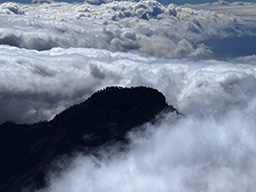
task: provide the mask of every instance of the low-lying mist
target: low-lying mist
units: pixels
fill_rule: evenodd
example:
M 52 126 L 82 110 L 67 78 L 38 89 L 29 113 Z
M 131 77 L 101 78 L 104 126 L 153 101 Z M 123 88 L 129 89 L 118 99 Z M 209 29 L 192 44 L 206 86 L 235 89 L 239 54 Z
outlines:
M 58 174 L 50 173 L 48 179 L 49 183 L 48 187 L 38 191 L 43 192 L 61 192 L 69 191 L 80 192 L 91 191 L 95 192 L 118 191 L 124 192 L 135 191 L 159 191 L 166 192 L 170 191 L 185 192 L 189 191 L 193 192 L 206 191 L 212 192 L 227 191 L 233 191 L 246 192 L 255 190 L 256 149 L 255 126 L 255 117 L 256 113 L 255 106 L 256 102 L 254 101 L 243 110 L 231 110 L 225 113 L 219 113 L 219 115 L 210 115 L 202 117 L 191 115 L 186 115 L 180 118 L 173 114 L 169 113 L 162 116 L 156 124 L 144 124 L 144 131 L 139 131 L 131 132 L 128 136 L 131 142 L 126 152 L 116 152 L 117 146 L 100 150 L 101 158 L 90 155 L 86 156 L 79 154 L 73 159 L 71 165 L 65 168 L 63 172 Z

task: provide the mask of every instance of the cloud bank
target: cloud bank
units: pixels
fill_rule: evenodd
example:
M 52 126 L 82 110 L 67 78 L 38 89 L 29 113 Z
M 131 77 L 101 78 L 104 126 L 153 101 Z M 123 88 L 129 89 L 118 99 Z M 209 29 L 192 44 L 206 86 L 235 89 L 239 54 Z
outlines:
M 127 2 L 115 2 L 104 4 L 98 6 L 87 4 L 78 4 L 58 3 L 31 5 L 18 4 L 9 2 L 1 4 L 0 9 L 1 16 L 0 43 L 21 48 L 41 50 L 48 50 L 54 47 L 59 47 L 66 48 L 75 47 L 96 48 L 105 49 L 116 52 L 118 51 L 127 52 L 148 56 L 171 58 L 182 58 L 186 57 L 195 59 L 210 58 L 214 56 L 216 50 L 214 45 L 215 39 L 219 40 L 227 38 L 235 39 L 242 36 L 247 36 L 255 39 L 255 33 L 256 25 L 245 22 L 241 18 L 234 15 L 213 12 L 179 7 L 172 4 L 165 6 L 154 1 L 142 1 L 137 3 Z M 206 43 L 205 41 L 213 38 L 213 43 Z M 225 59 L 231 56 L 226 54 L 221 57 Z M 255 45 L 251 45 L 250 50 L 255 50 Z M 251 52 L 249 52 L 239 56 L 251 55 Z M 240 45 L 241 51 L 247 45 Z M 232 57 L 237 57 L 237 55 L 232 55 Z
M 237 59 L 231 62 L 221 62 L 213 60 L 192 62 L 184 60 L 173 60 L 141 57 L 141 56 L 128 53 L 115 53 L 98 49 L 76 48 L 65 49 L 57 48 L 47 51 L 35 51 L 6 46 L 0 46 L 1 69 L 0 80 L 1 99 L 0 120 L 2 122 L 8 120 L 20 122 L 32 122 L 50 119 L 56 114 L 73 104 L 83 101 L 95 91 L 101 88 L 112 85 L 129 86 L 136 86 L 143 85 L 156 88 L 163 92 L 167 97 L 168 102 L 172 104 L 182 112 L 189 113 L 207 114 L 208 108 L 212 111 L 215 110 L 217 115 L 219 106 L 225 106 L 222 110 L 228 110 L 233 107 L 239 108 L 243 108 L 249 100 L 253 98 L 256 83 L 255 76 L 255 59 L 246 57 Z M 246 64 L 248 60 L 252 64 Z M 200 108 L 196 107 L 199 103 Z
M 256 147 L 255 126 L 256 104 L 255 89 L 256 82 L 255 63 L 249 64 L 250 58 L 241 58 L 227 62 L 222 62 L 214 60 L 209 60 L 194 62 L 183 60 L 176 60 L 149 58 L 123 53 L 114 53 L 107 51 L 80 48 L 82 49 L 56 49 L 51 51 L 51 56 L 63 56 L 67 54 L 71 56 L 74 52 L 83 55 L 83 61 L 87 59 L 95 68 L 91 72 L 96 77 L 100 77 L 104 83 L 126 86 L 146 85 L 158 88 L 167 96 L 167 101 L 186 114 L 183 118 L 179 118 L 174 114 L 168 113 L 161 116 L 156 124 L 144 124 L 141 131 L 130 132 L 127 136 L 131 142 L 125 151 L 118 153 L 118 144 L 102 149 L 98 152 L 100 156 L 77 154 L 74 158 L 56 161 L 58 167 L 62 168 L 62 172 L 50 172 L 47 178 L 48 186 L 37 192 L 57 192 L 61 191 L 92 192 L 119 191 L 123 192 L 134 191 L 180 191 L 190 191 L 194 192 L 203 191 L 217 192 L 222 190 L 247 192 L 255 190 Z M 110 74 L 116 74 L 115 79 Z
M 214 3 L 205 3 L 193 5 L 191 4 L 185 4 L 184 7 L 189 7 L 198 10 L 207 10 L 214 11 L 218 13 L 226 13 L 235 15 L 244 18 L 242 19 L 248 22 L 249 21 L 255 21 L 256 17 L 255 19 L 256 13 L 252 10 L 255 10 L 255 3 L 245 2 L 234 2 L 230 3 L 225 1 L 217 1 Z M 252 26 L 253 24 L 253 22 L 252 22 Z

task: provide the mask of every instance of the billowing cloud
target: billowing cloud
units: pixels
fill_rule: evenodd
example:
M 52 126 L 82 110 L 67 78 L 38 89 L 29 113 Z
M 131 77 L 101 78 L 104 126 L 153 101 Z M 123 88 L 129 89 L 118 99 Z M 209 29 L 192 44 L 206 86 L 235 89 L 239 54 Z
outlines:
M 20 7 L 18 4 L 11 2 L 6 2 L 8 3 L 4 3 L 0 5 L 0 9 L 2 14 L 4 13 L 5 14 L 24 14 L 24 12 Z
M 225 1 L 216 1 L 216 2 L 211 4 L 211 3 L 196 4 L 194 5 L 190 4 L 186 4 L 185 7 L 189 7 L 194 9 L 203 10 L 209 10 L 214 11 L 218 13 L 226 13 L 236 15 L 241 17 L 246 21 L 255 21 L 256 17 L 255 19 L 256 13 L 252 10 L 255 10 L 256 3 L 244 2 L 235 2 L 229 3 Z
M 5 44 L 21 48 L 41 50 L 48 50 L 54 47 L 60 47 L 64 48 L 75 47 L 95 48 L 106 49 L 112 51 L 130 52 L 146 56 L 150 56 L 172 58 L 190 58 L 197 59 L 213 57 L 218 51 L 214 43 L 216 39 L 221 40 L 228 37 L 234 39 L 241 36 L 247 36 L 252 37 L 255 41 L 255 25 L 248 24 L 239 17 L 233 15 L 193 9 L 178 7 L 172 4 L 165 6 L 154 1 L 142 1 L 137 3 L 127 2 L 115 2 L 104 4 L 97 6 L 84 3 L 85 4 L 53 3 L 49 4 L 27 5 L 11 3 L 2 3 L 0 9 L 1 16 L 0 39 L 0 44 Z M 230 57 L 227 52 L 222 58 Z M 242 56 L 249 55 L 246 51 Z M 247 45 L 241 45 L 241 50 Z M 209 38 L 214 41 L 209 43 Z M 236 57 L 236 54 L 231 56 Z
M 92 155 L 87 156 L 80 154 L 73 159 L 71 164 L 60 173 L 51 173 L 48 178 L 49 186 L 39 192 L 63 192 L 67 191 L 82 192 L 82 191 L 91 192 L 122 191 L 120 192 L 139 191 L 148 191 L 152 192 L 159 191 L 165 192 L 172 191 L 184 192 L 189 191 L 195 192 L 202 191 L 209 191 L 214 192 L 223 191 L 238 191 L 245 192 L 254 190 L 256 185 L 254 180 L 255 176 L 256 161 L 255 114 L 255 97 L 248 107 L 244 110 L 232 110 L 225 114 L 221 113 L 216 117 L 211 116 L 203 117 L 196 117 L 192 115 L 177 119 L 174 114 L 168 114 L 156 124 L 152 125 L 148 124 L 144 125 L 145 131 L 132 133 L 129 136 L 131 143 L 126 152 L 116 152 L 113 146 L 112 150 L 102 150 L 100 158 Z
M 255 63 L 256 59 L 256 54 L 248 56 L 247 56 L 235 58 L 236 59 L 231 59 L 231 62 L 238 63 L 243 63 L 254 64 L 255 66 L 256 62 Z
M 253 98 L 256 83 L 254 65 L 252 64 L 233 64 L 229 62 L 221 62 L 212 60 L 195 62 L 163 59 L 148 58 L 128 53 L 114 53 L 97 49 L 76 48 L 64 49 L 58 48 L 47 51 L 26 50 L 7 46 L 0 46 L 1 54 L 0 53 L 1 62 L 0 84 L 1 96 L 1 122 L 8 120 L 23 122 L 34 122 L 40 120 L 46 120 L 51 118 L 57 113 L 71 105 L 82 101 L 95 91 L 101 88 L 112 85 L 131 86 L 143 85 L 157 88 L 167 96 L 167 101 L 183 112 L 190 113 L 207 114 L 208 110 L 218 112 L 219 106 L 226 106 L 222 108 L 227 111 L 230 107 L 243 108 L 249 100 Z M 200 108 L 196 107 L 200 104 Z
M 146 129 L 141 132 L 129 133 L 130 143 L 127 150 L 121 153 L 114 150 L 101 150 L 101 158 L 79 154 L 71 159 L 70 167 L 64 167 L 61 173 L 49 173 L 48 182 L 49 186 L 41 191 L 156 191 L 247 191 L 253 191 L 255 187 L 255 156 L 256 152 L 255 125 L 256 84 L 255 55 L 255 16 L 245 9 L 248 4 L 214 5 L 220 7 L 214 12 L 194 9 L 172 5 L 164 6 L 153 1 L 142 1 L 138 3 L 128 2 L 114 2 L 97 6 L 86 4 L 53 3 L 49 4 L 27 5 L 11 3 L 0 4 L 0 123 L 9 120 L 20 122 L 36 122 L 40 120 L 48 120 L 69 106 L 84 100 L 97 90 L 110 85 L 129 86 L 149 86 L 157 89 L 165 95 L 168 102 L 187 115 L 178 119 L 172 114 L 166 114 L 154 125 L 149 124 L 143 125 Z M 236 16 L 234 10 L 240 5 L 246 15 Z M 226 8 L 226 14 L 221 11 L 221 6 Z

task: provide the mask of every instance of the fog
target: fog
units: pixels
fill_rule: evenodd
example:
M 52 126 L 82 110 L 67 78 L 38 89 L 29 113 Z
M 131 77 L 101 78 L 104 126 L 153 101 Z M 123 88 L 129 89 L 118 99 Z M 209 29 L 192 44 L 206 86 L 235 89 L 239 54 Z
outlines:
M 251 117 L 255 115 L 255 109 L 250 109 L 243 111 L 233 111 L 225 115 L 214 118 L 211 115 L 206 118 L 202 118 L 191 116 L 178 120 L 170 113 L 156 125 L 144 125 L 147 131 L 140 133 L 131 133 L 129 136 L 131 140 L 131 145 L 126 153 L 115 154 L 113 151 L 103 150 L 101 159 L 90 156 L 79 155 L 73 160 L 71 165 L 62 173 L 56 178 L 54 174 L 49 176 L 50 187 L 39 191 L 41 192 L 50 191 L 58 192 L 59 191 L 92 191 L 96 192 L 107 191 L 182 191 L 212 191 L 216 192 L 221 191 L 240 191 L 242 192 L 253 191 L 255 187 L 255 169 L 256 164 L 255 157 L 256 153 L 255 146 L 256 142 L 255 135 L 255 120 Z

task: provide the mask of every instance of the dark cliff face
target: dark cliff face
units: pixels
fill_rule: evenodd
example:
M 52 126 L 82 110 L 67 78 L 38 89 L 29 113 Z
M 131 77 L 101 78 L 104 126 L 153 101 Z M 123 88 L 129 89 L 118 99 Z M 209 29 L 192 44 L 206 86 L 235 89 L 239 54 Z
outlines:
M 88 153 L 93 149 L 109 143 L 120 142 L 125 143 L 129 142 L 125 138 L 125 134 L 131 129 L 151 120 L 160 112 L 164 110 L 172 111 L 178 113 L 173 107 L 167 105 L 163 94 L 154 89 L 142 87 L 130 88 L 109 87 L 94 94 L 84 102 L 78 105 L 73 106 L 59 114 L 51 122 L 42 122 L 29 125 L 25 124 L 21 125 L 9 122 L 5 123 L 0 126 L 0 152 L 1 156 L 0 163 L 0 191 L 18 191 L 24 181 L 31 180 L 36 181 L 38 187 L 44 186 L 44 171 L 46 166 L 57 157 L 64 154 L 69 154 L 71 151 L 84 149 L 86 148 Z

